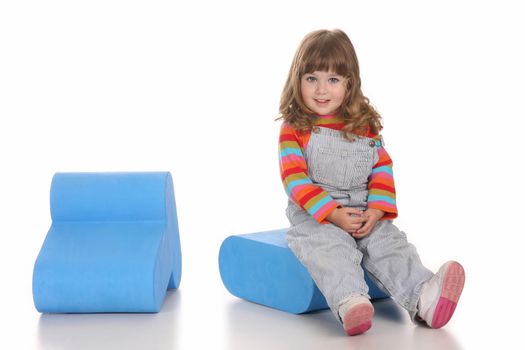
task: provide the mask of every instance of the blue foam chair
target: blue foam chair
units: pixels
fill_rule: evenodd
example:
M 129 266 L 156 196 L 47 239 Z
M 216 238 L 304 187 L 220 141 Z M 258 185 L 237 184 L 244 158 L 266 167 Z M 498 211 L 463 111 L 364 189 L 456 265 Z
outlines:
M 33 273 L 33 293 L 34 303 L 38 311 L 50 313 L 142 312 L 159 312 L 167 290 L 178 288 L 181 277 L 181 252 L 172 179 L 170 172 L 151 172 L 147 173 L 58 173 L 54 175 L 51 186 L 50 201 L 52 223 L 35 263 Z
M 224 240 L 220 248 L 219 257 L 219 268 L 222 281 L 229 292 L 237 297 L 273 308 L 292 313 L 299 314 L 328 308 L 326 300 L 312 279 L 307 270 L 298 260 L 288 247 L 285 239 L 286 229 L 230 236 Z M 365 278 L 369 288 L 369 294 L 372 300 L 389 297 L 374 284 L 365 271 Z

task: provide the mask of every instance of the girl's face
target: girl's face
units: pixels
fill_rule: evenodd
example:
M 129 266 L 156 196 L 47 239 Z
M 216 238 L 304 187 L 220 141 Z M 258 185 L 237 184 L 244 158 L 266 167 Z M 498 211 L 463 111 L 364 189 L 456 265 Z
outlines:
M 335 73 L 323 71 L 314 71 L 316 72 L 304 74 L 301 78 L 301 90 L 302 98 L 307 107 L 313 111 L 318 115 L 332 115 L 336 112 L 343 102 L 346 91 L 346 78 Z

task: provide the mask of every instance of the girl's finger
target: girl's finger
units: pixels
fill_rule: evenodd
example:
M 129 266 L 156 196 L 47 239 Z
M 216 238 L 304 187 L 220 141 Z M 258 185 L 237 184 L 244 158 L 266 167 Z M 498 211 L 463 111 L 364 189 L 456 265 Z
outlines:
M 347 207 L 343 209 L 345 209 L 345 210 L 348 214 L 352 214 L 359 215 L 359 216 L 363 214 L 363 211 L 360 210 L 355 208 Z
M 372 220 L 368 220 L 361 228 L 356 231 L 357 234 L 364 234 L 364 233 L 368 232 L 373 225 L 373 221 Z
M 359 216 L 351 216 L 349 219 L 349 221 L 353 224 L 358 224 L 360 226 L 365 222 L 367 221 L 367 218 Z
M 349 225 L 349 233 L 350 231 L 354 232 L 357 232 L 361 227 L 361 225 L 357 225 L 353 224 L 351 225 Z
M 347 231 L 349 233 L 355 233 L 362 227 L 362 223 L 357 223 L 359 224 L 349 224 L 345 227 L 345 231 Z
M 365 236 L 366 236 L 367 233 L 359 233 L 355 232 L 351 235 L 355 238 L 361 238 Z

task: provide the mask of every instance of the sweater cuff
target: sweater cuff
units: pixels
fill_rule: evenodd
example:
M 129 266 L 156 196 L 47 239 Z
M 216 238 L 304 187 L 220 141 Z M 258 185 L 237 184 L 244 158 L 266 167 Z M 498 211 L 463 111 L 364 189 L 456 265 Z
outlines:
M 384 212 L 384 216 L 379 220 L 391 220 L 397 218 L 398 214 L 396 205 L 392 206 L 391 204 L 382 203 L 378 202 L 369 202 L 368 204 L 368 208 L 380 210 Z
M 331 201 L 327 203 L 319 210 L 315 213 L 313 215 L 314 218 L 318 223 L 325 224 L 330 222 L 326 220 L 326 217 L 330 215 L 335 209 L 341 206 L 340 203 L 334 200 L 331 200 Z

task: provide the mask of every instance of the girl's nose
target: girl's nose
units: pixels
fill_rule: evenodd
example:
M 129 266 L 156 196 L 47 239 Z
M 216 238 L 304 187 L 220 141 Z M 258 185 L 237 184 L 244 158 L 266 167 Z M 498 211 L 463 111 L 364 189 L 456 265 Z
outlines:
M 325 93 L 326 91 L 326 86 L 324 82 L 320 81 L 318 81 L 318 83 L 316 85 L 316 93 Z

